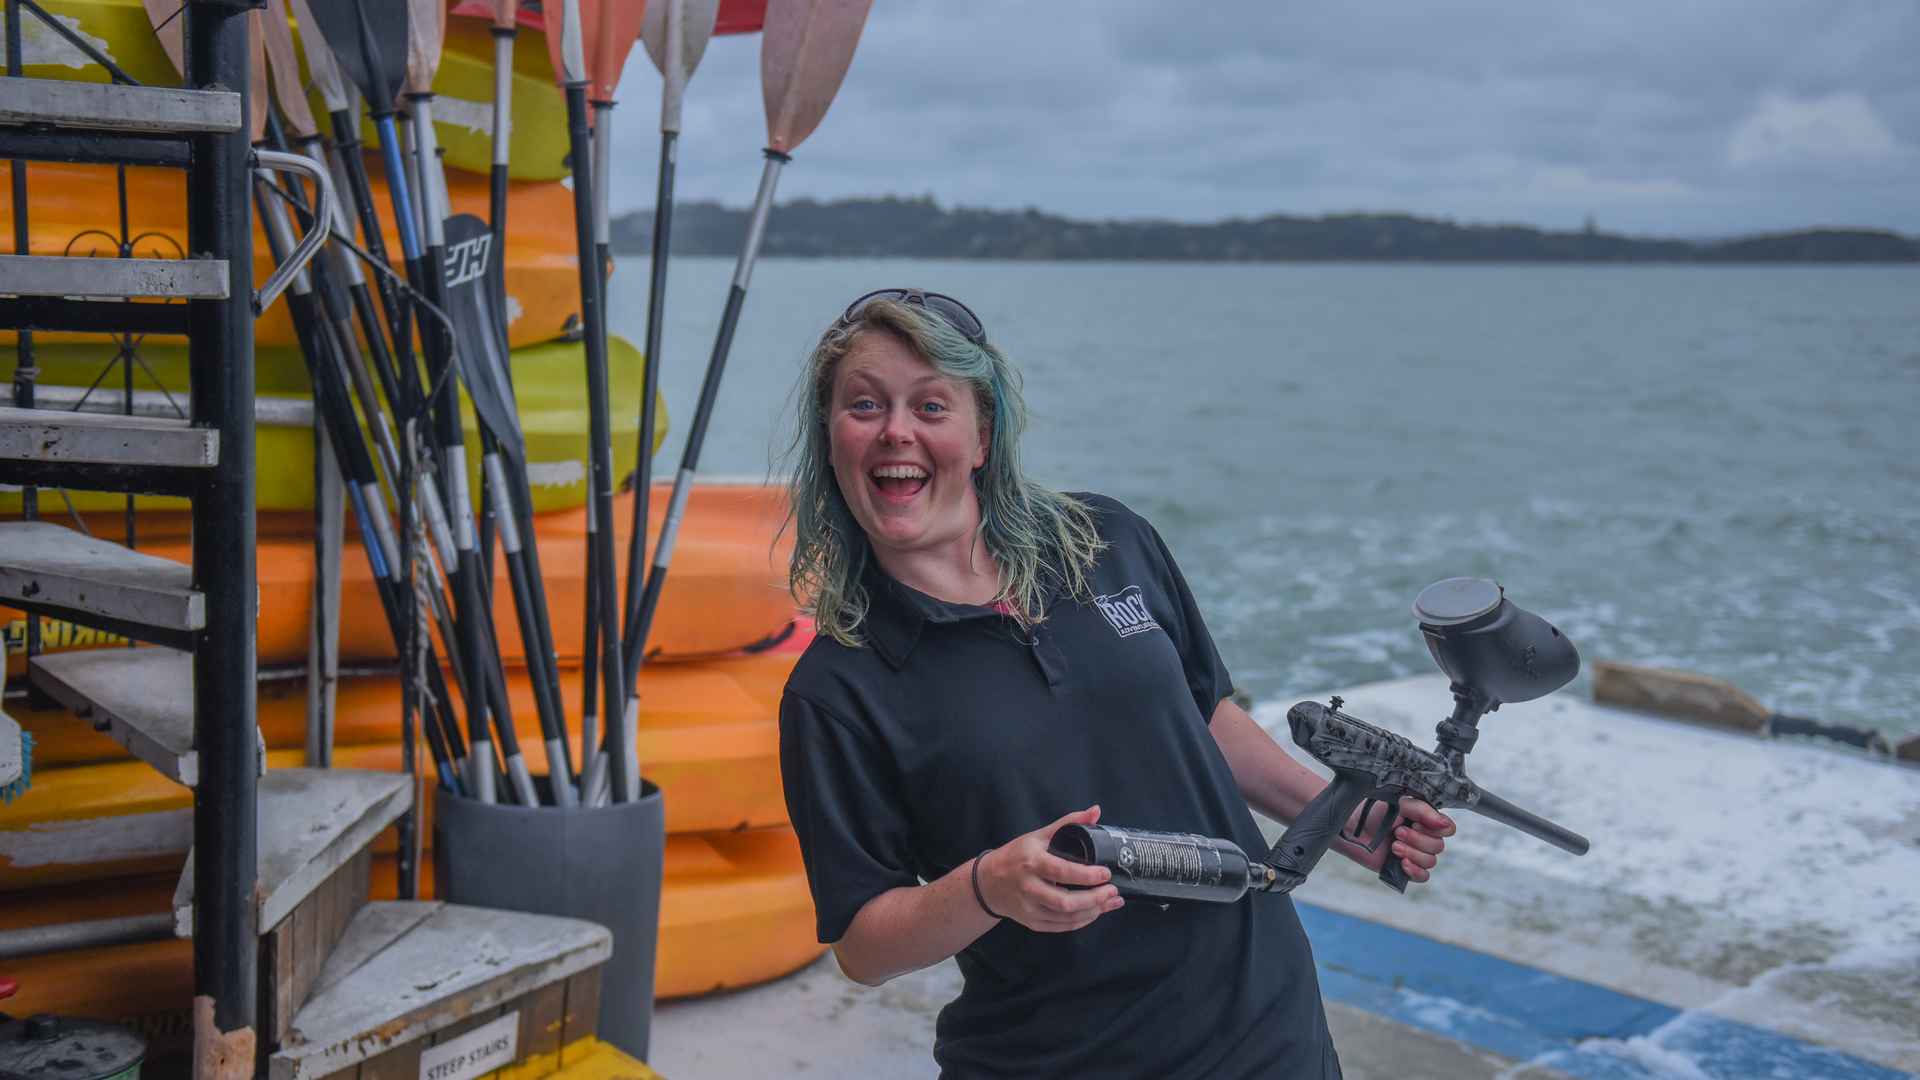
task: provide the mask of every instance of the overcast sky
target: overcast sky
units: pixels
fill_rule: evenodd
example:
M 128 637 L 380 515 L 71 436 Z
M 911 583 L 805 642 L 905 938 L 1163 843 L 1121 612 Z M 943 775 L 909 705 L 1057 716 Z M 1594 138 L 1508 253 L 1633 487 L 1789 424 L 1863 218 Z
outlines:
M 877 0 L 850 72 L 829 114 L 783 175 L 779 198 L 930 193 L 944 206 L 1034 207 L 1071 216 L 1206 221 L 1224 217 L 1392 210 L 1473 222 L 1516 222 L 1573 230 L 1591 213 L 1602 230 L 1650 235 L 1709 236 L 1821 225 L 1867 226 L 1920 234 L 1920 5 L 1908 0 L 1611 0 L 1575 3 L 1484 0 L 1355 4 L 1199 1 Z M 743 206 L 753 198 L 765 135 L 758 72 L 759 35 L 715 39 L 688 89 L 678 193 Z M 636 47 L 621 88 L 614 206 L 651 208 L 658 141 L 658 75 Z

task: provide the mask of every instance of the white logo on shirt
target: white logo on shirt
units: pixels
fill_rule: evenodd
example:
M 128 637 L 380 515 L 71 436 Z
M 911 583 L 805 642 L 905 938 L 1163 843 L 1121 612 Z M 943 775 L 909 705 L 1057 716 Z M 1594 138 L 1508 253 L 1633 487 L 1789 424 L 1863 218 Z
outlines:
M 1159 625 L 1152 616 L 1143 597 L 1141 587 L 1137 585 L 1129 585 L 1117 594 L 1095 596 L 1095 603 L 1104 616 L 1122 638 L 1150 630 L 1159 629 Z

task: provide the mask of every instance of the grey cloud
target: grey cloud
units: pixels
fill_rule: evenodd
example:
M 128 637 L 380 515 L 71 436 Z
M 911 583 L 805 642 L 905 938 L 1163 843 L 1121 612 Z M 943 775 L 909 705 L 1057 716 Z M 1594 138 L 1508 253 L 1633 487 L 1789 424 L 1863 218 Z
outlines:
M 1448 4 L 1066 3 L 879 1 L 835 106 L 783 178 L 782 197 L 928 192 L 947 204 L 1040 208 L 1078 216 L 1185 219 L 1370 209 L 1570 227 L 1592 212 L 1604 227 L 1651 234 L 1703 235 L 1835 223 L 1920 231 L 1920 88 L 1911 75 L 1920 6 L 1878 2 L 1545 4 L 1488 0 Z M 756 38 L 718 39 L 689 89 L 680 196 L 744 204 L 752 195 L 763 137 Z M 658 78 L 638 51 L 623 85 L 615 205 L 651 206 Z

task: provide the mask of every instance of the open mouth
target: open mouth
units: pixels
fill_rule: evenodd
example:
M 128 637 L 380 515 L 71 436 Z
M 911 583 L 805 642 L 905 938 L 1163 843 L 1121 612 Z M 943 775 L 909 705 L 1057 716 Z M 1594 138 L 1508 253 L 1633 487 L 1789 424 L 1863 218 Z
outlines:
M 929 478 L 928 471 L 916 465 L 898 464 L 877 467 L 869 472 L 869 479 L 882 495 L 898 499 L 911 498 L 924 488 Z

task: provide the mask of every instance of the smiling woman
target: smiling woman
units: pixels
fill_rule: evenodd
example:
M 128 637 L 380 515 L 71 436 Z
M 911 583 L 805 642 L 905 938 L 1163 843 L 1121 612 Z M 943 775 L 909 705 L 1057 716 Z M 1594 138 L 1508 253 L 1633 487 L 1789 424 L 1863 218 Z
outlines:
M 1232 838 L 1248 851 L 1265 847 L 1248 804 L 1289 821 L 1324 787 L 1228 699 L 1233 685 L 1178 566 L 1151 525 L 1109 497 L 1056 493 L 1025 478 L 1017 444 L 1027 419 L 1018 374 L 965 305 L 939 294 L 889 289 L 860 299 L 817 342 L 802 385 L 793 455 L 791 588 L 822 630 L 789 677 L 781 705 L 781 770 L 789 814 L 806 864 L 820 935 L 849 977 L 871 985 L 954 956 L 966 985 L 940 1015 L 934 1054 L 945 1075 L 1339 1075 L 1309 951 L 1292 904 L 1126 906 L 1104 867 L 1072 863 L 1047 851 L 1056 829 L 1102 818 Z M 1396 857 L 1414 882 L 1426 880 L 1452 823 L 1410 800 L 1392 851 L 1341 850 L 1374 869 Z

